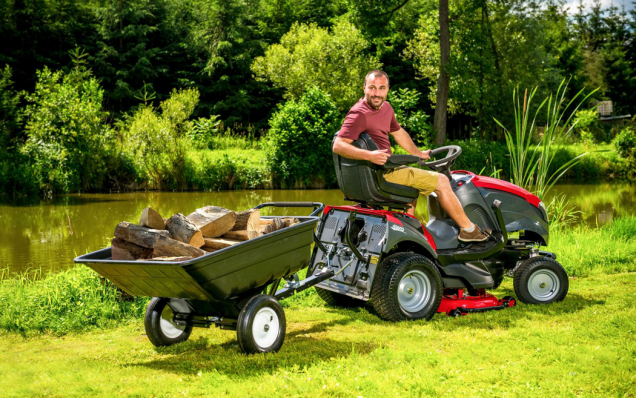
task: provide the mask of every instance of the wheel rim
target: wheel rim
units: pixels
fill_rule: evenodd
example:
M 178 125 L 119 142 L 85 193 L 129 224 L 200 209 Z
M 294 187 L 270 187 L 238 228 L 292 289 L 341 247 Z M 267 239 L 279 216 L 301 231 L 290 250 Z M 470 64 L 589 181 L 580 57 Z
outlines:
M 560 284 L 558 276 L 552 270 L 542 269 L 544 270 L 539 270 L 531 275 L 528 281 L 528 289 L 531 296 L 538 301 L 549 301 L 558 295 L 560 288 Z
M 278 316 L 272 308 L 267 307 L 260 309 L 256 314 L 252 326 L 252 333 L 256 344 L 262 348 L 267 348 L 273 345 L 279 334 L 280 328 L 280 324 Z
M 162 311 L 160 321 L 160 327 L 163 334 L 167 337 L 173 339 L 178 337 L 184 332 L 185 326 L 176 325 L 173 321 L 174 314 L 171 308 L 167 304 Z
M 413 313 L 421 311 L 425 307 L 431 296 L 431 284 L 428 276 L 421 271 L 415 270 L 416 271 L 411 271 L 404 275 L 399 284 L 398 291 L 398 300 L 400 305 L 405 311 Z

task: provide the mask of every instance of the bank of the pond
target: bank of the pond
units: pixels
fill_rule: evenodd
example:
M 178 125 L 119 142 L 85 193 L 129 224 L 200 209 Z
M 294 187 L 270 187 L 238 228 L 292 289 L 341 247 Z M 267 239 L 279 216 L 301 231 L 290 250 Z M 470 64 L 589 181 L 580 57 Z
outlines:
M 138 298 L 132 301 L 122 301 L 114 287 L 107 282 L 103 283 L 94 272 L 83 266 L 77 266 L 66 271 L 40 278 L 36 275 L 25 273 L 19 276 L 10 276 L 6 271 L 0 278 L 0 302 L 4 304 L 0 316 L 0 330 L 30 334 L 43 332 L 61 335 L 69 332 L 109 327 L 133 320 L 140 322 L 148 299 Z M 580 226 L 567 230 L 553 230 L 549 249 L 557 254 L 558 259 L 571 277 L 585 277 L 623 272 L 636 272 L 636 216 L 622 217 L 600 228 Z M 323 305 L 311 288 L 283 302 L 286 307 L 292 306 L 314 307 Z
M 266 165 L 265 151 L 256 149 L 238 150 L 231 149 L 222 151 L 214 151 L 202 150 L 189 152 L 186 164 L 186 190 L 214 190 L 283 187 L 283 182 L 273 175 Z M 561 181 L 580 182 L 589 182 L 605 180 L 618 180 L 626 178 L 636 170 L 631 170 L 633 165 L 620 158 L 612 144 L 599 144 L 592 147 L 586 147 L 580 144 L 564 146 L 557 151 L 553 162 L 550 166 L 550 173 L 555 173 L 562 164 L 583 153 L 589 153 L 562 177 Z M 489 176 L 497 171 L 502 178 L 508 179 L 509 162 L 508 151 L 504 142 L 468 141 L 449 142 L 449 144 L 460 145 L 464 151 L 455 164 L 453 169 L 469 170 Z M 319 176 L 309 181 L 296 181 L 294 187 L 299 188 L 330 188 L 335 187 L 323 182 L 335 179 L 329 177 Z M 394 148 L 395 153 L 407 153 L 400 149 Z
M 636 324 L 636 273 L 580 277 L 570 281 L 570 292 L 565 301 L 546 306 L 518 304 L 515 308 L 455 318 L 437 315 L 432 320 L 394 323 L 384 322 L 367 309 L 337 309 L 320 304 L 287 307 L 287 335 L 281 351 L 275 354 L 246 356 L 240 352 L 235 333 L 216 329 L 195 329 L 189 341 L 167 348 L 154 348 L 145 335 L 141 320 L 112 329 L 69 334 L 63 337 L 48 335 L 26 338 L 14 333 L 0 332 L 0 390 L 3 397 L 74 396 L 161 396 L 269 397 L 274 396 L 314 397 L 456 396 L 521 396 L 544 397 L 567 396 L 609 396 L 632 397 L 636 388 L 636 340 L 632 337 Z M 507 279 L 498 290 L 501 295 L 512 294 L 512 283 Z

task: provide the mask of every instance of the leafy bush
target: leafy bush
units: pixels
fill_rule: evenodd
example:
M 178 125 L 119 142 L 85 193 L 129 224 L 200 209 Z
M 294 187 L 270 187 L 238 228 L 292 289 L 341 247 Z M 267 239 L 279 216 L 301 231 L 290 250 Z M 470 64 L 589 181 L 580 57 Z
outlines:
M 252 65 L 252 69 L 259 79 L 272 81 L 275 86 L 286 89 L 285 98 L 298 100 L 309 87 L 315 86 L 331 95 L 338 108 L 344 111 L 350 108 L 361 96 L 364 77 L 368 71 L 381 67 L 378 58 L 364 53 L 369 44 L 355 26 L 342 19 L 334 25 L 331 30 L 319 27 L 315 23 L 308 25 L 295 23 L 281 39 L 279 44 L 274 44 L 268 47 L 264 57 L 257 57 Z
M 42 188 L 58 192 L 65 192 L 101 188 L 107 172 L 106 158 L 112 142 L 113 134 L 111 130 L 104 122 L 107 113 L 102 110 L 103 91 L 97 79 L 90 76 L 90 72 L 83 69 L 75 69 L 67 73 L 50 71 L 47 67 L 37 73 L 38 81 L 34 92 L 26 95 L 27 105 L 25 114 L 27 141 L 20 151 L 30 158 L 35 174 L 35 182 Z
M 636 149 L 636 135 L 631 128 L 625 128 L 613 139 L 613 144 L 616 150 L 621 157 L 626 158 L 634 157 Z
M 222 129 L 222 123 L 219 119 L 219 115 L 212 115 L 208 118 L 201 117 L 192 122 L 191 128 L 187 135 L 194 147 L 199 148 L 207 148 L 214 149 L 212 143 L 213 139 Z
M 429 122 L 429 116 L 419 109 L 421 94 L 416 90 L 406 88 L 393 91 L 390 91 L 388 100 L 393 108 L 398 122 L 407 132 L 409 132 L 415 143 L 419 146 L 430 146 L 431 140 L 434 135 L 434 128 Z
M 185 188 L 185 166 L 186 134 L 191 128 L 191 124 L 188 120 L 198 102 L 199 94 L 195 88 L 184 90 L 173 90 L 170 98 L 160 104 L 161 113 L 157 112 L 153 106 L 142 106 L 131 116 L 125 118 L 118 123 L 121 130 L 124 150 L 128 152 L 132 158 L 141 179 L 147 180 L 152 188 Z
M 452 168 L 455 170 L 466 170 L 471 171 L 477 174 L 490 175 L 497 170 L 501 171 L 501 169 L 506 170 L 504 166 L 508 164 L 507 153 L 507 148 L 504 143 L 493 141 L 474 139 L 466 140 L 448 141 L 445 145 L 459 145 L 462 149 L 462 153 Z M 506 178 L 508 173 L 501 173 L 498 178 Z
M 335 173 L 333 168 L 331 144 L 333 135 L 337 132 L 340 126 L 341 117 L 329 95 L 314 87 L 310 89 L 298 100 L 289 100 L 272 116 L 266 145 L 267 163 L 272 171 L 284 186 L 291 186 L 299 182 L 305 185 L 311 185 L 312 179 L 319 178 L 328 185 L 335 183 Z

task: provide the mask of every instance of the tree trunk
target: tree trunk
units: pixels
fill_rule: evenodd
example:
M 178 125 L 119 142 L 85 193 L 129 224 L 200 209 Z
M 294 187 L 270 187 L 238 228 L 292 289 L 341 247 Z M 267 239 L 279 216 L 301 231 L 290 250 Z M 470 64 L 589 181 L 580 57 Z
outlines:
M 449 19 L 449 11 L 448 0 L 439 0 L 439 7 L 440 43 L 440 72 L 438 80 L 437 95 L 434 120 L 436 135 L 434 140 L 434 144 L 439 145 L 443 145 L 446 140 L 447 114 L 447 106 L 449 91 L 449 76 L 447 71 L 450 57 L 450 42 Z
M 203 235 L 193 222 L 189 220 L 181 213 L 177 213 L 170 218 L 166 224 L 166 228 L 171 234 L 173 238 L 179 241 L 196 247 L 200 247 L 204 245 Z

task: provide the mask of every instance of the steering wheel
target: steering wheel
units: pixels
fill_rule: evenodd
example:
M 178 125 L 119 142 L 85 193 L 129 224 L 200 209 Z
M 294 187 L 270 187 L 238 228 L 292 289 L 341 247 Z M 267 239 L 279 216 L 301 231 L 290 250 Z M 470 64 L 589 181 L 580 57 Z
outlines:
M 459 157 L 462 152 L 461 147 L 456 145 L 448 145 L 450 146 L 445 146 L 432 150 L 429 154 L 431 158 L 439 154 L 447 152 L 446 156 L 442 159 L 426 162 L 420 159 L 418 162 L 419 165 L 428 167 L 432 169 L 437 170 L 448 167 L 452 166 L 457 158 Z

